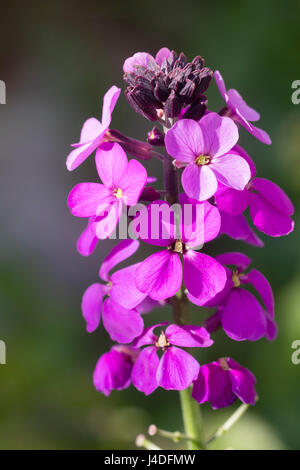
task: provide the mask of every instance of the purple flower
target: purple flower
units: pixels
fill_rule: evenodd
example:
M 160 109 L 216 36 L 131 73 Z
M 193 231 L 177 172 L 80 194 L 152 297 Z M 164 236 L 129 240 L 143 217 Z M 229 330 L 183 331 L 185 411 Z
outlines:
M 136 66 L 143 66 L 146 68 L 150 66 L 154 61 L 157 65 L 161 66 L 164 60 L 170 56 L 171 52 L 168 48 L 164 47 L 159 50 L 154 58 L 151 54 L 144 52 L 137 52 L 132 56 L 126 59 L 123 65 L 123 69 L 124 73 L 130 73 L 134 72 Z
M 220 184 L 214 198 L 220 211 L 236 216 L 241 214 L 249 207 L 251 217 L 256 228 L 262 232 L 270 236 L 277 237 L 288 234 L 294 229 L 294 223 L 291 217 L 294 212 L 293 204 L 281 188 L 269 180 L 262 178 L 253 178 L 243 191 L 237 191 Z
M 271 144 L 271 140 L 268 134 L 263 130 L 249 123 L 260 119 L 259 113 L 252 108 L 248 106 L 236 89 L 232 89 L 226 90 L 225 84 L 223 79 L 219 71 L 215 71 L 214 76 L 217 86 L 221 95 L 225 101 L 227 106 L 226 114 L 230 116 L 234 120 L 240 124 L 251 134 L 259 140 L 264 143 L 269 145 Z
M 167 390 L 181 390 L 185 389 L 197 378 L 200 367 L 198 363 L 190 354 L 175 346 L 184 347 L 209 347 L 213 342 L 210 338 L 209 334 L 204 328 L 191 325 L 179 326 L 174 324 L 170 325 L 163 331 L 158 336 L 154 334 L 154 329 L 167 325 L 167 322 L 146 328 L 140 337 L 135 340 L 134 346 L 140 348 L 147 345 L 140 353 L 134 365 L 132 372 L 132 383 L 138 390 L 143 392 L 148 396 L 159 386 Z M 163 353 L 160 360 L 158 356 L 158 350 Z
M 121 345 L 117 345 L 112 347 L 110 351 L 102 355 L 99 359 L 96 366 L 93 377 L 94 386 L 98 391 L 103 393 L 108 397 L 112 389 L 121 390 L 127 388 L 131 382 L 131 376 L 133 365 L 138 355 L 138 350 L 130 346 Z
M 220 227 L 220 216 L 217 209 L 207 202 L 201 204 L 194 201 L 194 205 L 185 197 L 182 201 L 182 215 L 178 234 L 174 221 L 167 220 L 164 209 L 168 209 L 175 220 L 175 214 L 166 201 L 156 201 L 149 205 L 147 214 L 150 222 L 154 214 L 161 213 L 163 219 L 155 218 L 154 224 L 148 223 L 148 235 L 142 237 L 143 241 L 158 246 L 165 247 L 165 249 L 150 256 L 140 264 L 136 271 L 136 282 L 138 289 L 156 300 L 163 300 L 173 296 L 180 289 L 183 277 L 186 287 L 196 297 L 205 303 L 223 289 L 226 281 L 226 274 L 224 268 L 215 259 L 205 254 L 190 249 L 213 239 L 218 235 Z M 185 210 L 187 207 L 199 209 L 190 224 L 186 224 Z M 153 226 L 155 230 L 155 237 L 151 236 Z M 182 259 L 183 261 L 183 276 L 182 275 Z
M 143 321 L 138 311 L 137 306 L 143 302 L 147 295 L 137 289 L 135 283 L 135 272 L 140 263 L 138 263 L 124 268 L 111 274 L 111 270 L 118 264 L 126 259 L 136 252 L 140 243 L 136 240 L 124 240 L 112 249 L 108 256 L 104 259 L 99 272 L 99 276 L 106 284 L 95 283 L 88 287 L 83 296 L 82 301 L 82 313 L 87 325 L 86 326 L 88 332 L 93 332 L 98 326 L 102 315 L 103 325 L 113 340 L 123 343 L 129 343 L 136 337 L 140 335 L 143 329 Z
M 97 148 L 101 143 L 105 142 L 106 136 L 111 120 L 111 116 L 122 89 L 112 86 L 106 93 L 103 100 L 102 117 L 101 123 L 93 117 L 86 120 L 82 128 L 79 143 L 71 145 L 76 148 L 68 155 L 66 162 L 67 169 L 71 171 L 75 169 L 85 161 Z
M 239 341 L 248 340 L 255 341 L 264 336 L 270 341 L 276 338 L 277 329 L 274 317 L 274 299 L 272 289 L 268 281 L 260 271 L 253 269 L 247 273 L 243 273 L 251 263 L 251 259 L 242 253 L 235 252 L 231 252 L 217 256 L 216 259 L 225 266 L 235 266 L 233 270 L 226 268 L 227 274 L 227 281 L 223 290 L 217 296 L 204 304 L 209 307 L 220 307 L 219 315 L 222 326 L 228 336 L 233 339 Z M 258 293 L 265 307 L 263 307 L 257 299 L 243 287 L 249 283 Z M 202 305 L 199 301 L 189 294 L 188 296 L 191 301 L 198 305 Z
M 210 402 L 213 409 L 223 408 L 231 405 L 238 397 L 243 403 L 255 405 L 256 397 L 255 385 L 256 380 L 253 374 L 247 369 L 243 367 L 230 358 L 222 358 L 217 361 L 209 363 L 200 367 L 199 375 L 194 384 L 192 395 L 195 400 L 200 404 L 206 402 Z
M 238 128 L 230 118 L 222 117 L 215 113 L 208 113 L 198 123 L 193 120 L 187 119 L 177 121 L 174 125 L 167 133 L 165 139 L 166 148 L 169 154 L 177 160 L 187 165 L 182 174 L 182 183 L 184 190 L 189 197 L 202 201 L 206 200 L 213 196 L 216 192 L 218 187 L 218 182 L 235 189 L 239 190 L 243 190 L 251 177 L 250 168 L 248 162 L 241 156 L 231 152 L 238 140 Z
M 118 143 L 105 143 L 97 150 L 96 157 L 97 170 L 103 184 L 95 183 L 81 183 L 75 186 L 68 196 L 68 204 L 73 215 L 80 217 L 100 217 L 95 226 L 96 236 L 101 239 L 109 237 L 114 230 L 121 214 L 123 205 L 131 206 L 136 204 L 143 189 L 146 183 L 147 175 L 145 168 L 136 160 L 132 160 L 128 161 L 125 153 Z

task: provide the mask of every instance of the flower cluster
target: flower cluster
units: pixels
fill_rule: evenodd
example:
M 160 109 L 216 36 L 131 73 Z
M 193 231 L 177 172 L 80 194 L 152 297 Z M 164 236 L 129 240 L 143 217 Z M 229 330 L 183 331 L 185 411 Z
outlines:
M 101 182 L 80 183 L 69 193 L 68 204 L 72 215 L 87 219 L 88 224 L 78 239 L 77 250 L 84 256 L 92 255 L 98 240 L 111 237 L 123 213 L 130 223 L 132 239 L 121 240 L 105 258 L 100 267 L 99 276 L 101 280 L 88 287 L 82 297 L 82 312 L 88 332 L 92 332 L 102 323 L 115 345 L 98 360 L 94 374 L 94 383 L 97 390 L 108 396 L 113 389 L 120 390 L 131 385 L 148 395 L 159 387 L 169 390 L 183 390 L 192 385 L 192 396 L 198 403 L 209 402 L 213 408 L 226 407 L 238 399 L 253 406 L 256 398 L 255 379 L 252 373 L 229 357 L 218 358 L 213 362 L 201 366 L 189 348 L 208 348 L 214 343 L 211 336 L 220 327 L 234 341 L 255 341 L 263 337 L 272 342 L 277 333 L 272 289 L 266 277 L 258 270 L 249 268 L 251 261 L 244 253 L 230 252 L 213 257 L 204 252 L 206 244 L 223 235 L 257 246 L 264 245 L 244 214 L 248 208 L 255 229 L 273 237 L 285 236 L 293 230 L 293 206 L 287 195 L 272 181 L 256 176 L 256 168 L 250 156 L 238 143 L 241 126 L 266 145 L 272 143 L 267 133 L 251 123 L 259 119 L 259 113 L 250 107 L 235 89 L 226 90 L 220 71 L 211 72 L 199 55 L 189 63 L 185 56 L 163 47 L 154 57 L 147 53 L 136 53 L 124 62 L 125 96 L 134 110 L 156 124 L 143 142 L 110 128 L 111 116 L 121 91 L 113 85 L 104 96 L 101 122 L 92 117 L 84 123 L 79 140 L 67 158 L 67 169 L 74 170 L 94 152 L 97 172 Z M 160 190 L 152 186 L 156 179 L 148 176 L 140 160 L 147 162 L 151 157 L 162 160 L 165 186 Z M 206 320 L 197 326 L 190 323 L 186 307 L 189 301 L 196 306 L 215 309 Z M 209 109 L 206 92 L 213 78 L 226 105 L 218 112 Z M 153 251 L 147 258 L 116 270 L 117 265 L 137 254 L 142 241 L 151 246 Z M 161 309 L 161 322 L 151 326 L 151 311 Z M 163 318 L 166 304 L 173 308 L 174 319 L 170 322 Z M 178 179 L 181 175 L 181 190 Z

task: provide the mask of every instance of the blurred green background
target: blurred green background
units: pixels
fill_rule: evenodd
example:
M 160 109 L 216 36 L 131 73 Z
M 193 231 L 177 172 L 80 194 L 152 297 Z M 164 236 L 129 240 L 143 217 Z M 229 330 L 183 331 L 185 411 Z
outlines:
M 80 311 L 81 294 L 89 284 L 96 281 L 99 264 L 112 245 L 111 241 L 102 242 L 93 257 L 86 260 L 76 253 L 75 242 L 85 222 L 70 216 L 66 204 L 67 192 L 79 181 L 96 180 L 93 158 L 72 174 L 67 172 L 64 162 L 71 143 L 77 141 L 82 123 L 89 116 L 100 116 L 103 93 L 113 84 L 122 86 L 122 62 L 136 51 L 156 52 L 162 46 L 185 52 L 189 59 L 200 53 L 211 68 L 221 70 L 227 85 L 238 89 L 252 106 L 262 112 L 260 126 L 269 132 L 273 140 L 272 147 L 265 146 L 241 129 L 241 142 L 255 161 L 259 175 L 272 179 L 284 188 L 296 205 L 296 230 L 287 238 L 273 239 L 264 237 L 265 249 L 257 249 L 223 238 L 212 246 L 213 251 L 242 250 L 253 258 L 255 267 L 262 270 L 271 282 L 275 292 L 279 336 L 275 342 L 235 343 L 219 332 L 214 346 L 200 355 L 200 361 L 213 360 L 220 355 L 230 355 L 255 373 L 260 400 L 218 446 L 248 449 L 300 449 L 300 408 L 299 401 L 300 367 L 291 363 L 291 343 L 300 337 L 299 201 L 300 197 L 300 107 L 291 103 L 291 82 L 300 78 L 299 52 L 300 48 L 300 1 L 174 1 L 170 2 L 110 1 L 51 1 L 6 2 L 1 4 L 0 37 L 0 77 L 7 85 L 7 105 L 0 105 L 0 189 L 1 193 L 0 338 L 7 344 L 7 365 L 0 365 L 0 449 L 133 449 L 135 436 L 153 423 L 163 428 L 176 430 L 182 427 L 177 393 L 159 390 L 147 398 L 132 388 L 106 398 L 95 391 L 92 384 L 92 373 L 98 357 L 109 348 L 110 342 L 102 327 L 92 335 L 87 335 Z M 113 117 L 113 127 L 143 140 L 151 125 L 133 112 L 122 95 Z M 218 413 L 203 405 L 207 434 L 211 432 L 235 409 L 236 405 Z M 218 109 L 223 105 L 213 82 L 208 91 L 210 108 Z M 160 165 L 151 163 L 146 166 L 150 174 L 158 174 Z M 205 318 L 205 314 L 194 310 L 194 318 Z M 151 316 L 151 322 L 161 318 L 159 311 Z M 170 443 L 161 441 L 161 446 L 170 447 Z M 172 318 L 167 308 L 164 316 Z

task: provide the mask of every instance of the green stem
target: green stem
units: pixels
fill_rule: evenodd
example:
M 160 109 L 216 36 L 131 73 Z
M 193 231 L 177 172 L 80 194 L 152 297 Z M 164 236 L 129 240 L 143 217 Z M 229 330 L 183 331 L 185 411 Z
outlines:
M 210 437 L 206 443 L 207 446 L 209 444 L 220 437 L 230 429 L 242 416 L 247 410 L 250 406 L 247 404 L 241 404 L 230 417 L 221 427 L 219 427 L 217 431 Z
M 190 389 L 180 391 L 180 399 L 185 432 L 190 438 L 187 442 L 189 450 L 197 450 L 204 449 L 203 427 L 200 408 L 196 401 L 192 398 Z M 166 200 L 171 204 L 179 203 L 179 194 L 178 171 L 174 166 L 171 158 L 166 152 L 163 164 L 164 174 L 164 182 L 166 193 Z M 188 323 L 189 314 L 188 309 L 188 301 L 185 293 L 184 292 L 184 286 L 183 284 L 180 290 L 171 300 L 171 303 L 173 310 L 174 321 L 178 324 L 182 325 Z
M 187 441 L 189 450 L 200 450 L 205 448 L 204 442 L 203 429 L 202 419 L 200 407 L 197 403 L 192 397 L 190 388 L 179 391 L 185 431 L 186 435 L 190 436 L 190 440 Z

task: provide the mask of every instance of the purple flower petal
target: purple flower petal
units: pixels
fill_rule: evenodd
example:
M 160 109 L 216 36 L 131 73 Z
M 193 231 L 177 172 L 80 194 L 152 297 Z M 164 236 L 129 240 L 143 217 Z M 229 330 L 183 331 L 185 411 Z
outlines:
M 204 148 L 202 148 L 202 154 L 211 156 L 212 157 L 217 157 L 228 153 L 237 142 L 238 140 L 238 129 L 233 120 L 227 117 L 223 117 L 216 113 L 210 112 L 202 117 L 199 122 L 204 138 Z
M 192 395 L 195 400 L 199 403 L 210 402 L 213 409 L 219 409 L 230 405 L 235 401 L 236 397 L 232 390 L 230 378 L 227 372 L 221 368 L 218 362 L 214 362 L 201 366 L 198 378 L 194 384 Z
M 154 345 L 159 337 L 155 333 L 154 335 L 154 330 L 164 326 L 168 325 L 168 322 L 162 322 L 155 325 L 145 328 L 140 336 L 135 339 L 133 345 L 137 348 L 139 348 L 145 345 L 151 344 Z
M 148 294 L 153 300 L 164 300 L 175 295 L 181 286 L 182 278 L 182 265 L 179 256 L 169 250 L 164 250 L 154 254 L 143 261 L 136 271 L 136 282 L 137 286 L 140 291 Z
M 230 294 L 232 289 L 234 286 L 232 279 L 232 272 L 229 268 L 225 268 L 226 276 L 226 282 L 224 288 L 213 297 L 209 300 L 204 302 L 204 304 L 201 298 L 199 299 L 193 296 L 189 293 L 187 295 L 190 301 L 196 305 L 209 307 L 209 308 L 213 307 L 217 307 L 221 306 L 225 304 Z
M 226 265 L 232 265 L 236 266 L 239 272 L 243 272 L 250 265 L 251 261 L 249 257 L 242 253 L 238 252 L 229 252 L 216 256 L 216 258 L 221 264 Z
M 79 253 L 83 256 L 90 256 L 93 252 L 97 244 L 98 240 L 95 233 L 94 223 L 95 217 L 91 217 L 93 218 L 90 218 L 87 226 L 81 234 L 77 241 L 77 249 Z
M 211 165 L 207 165 L 199 166 L 194 163 L 190 163 L 184 170 L 182 174 L 182 185 L 184 190 L 189 197 L 196 199 L 200 201 L 204 201 L 208 199 L 214 195 L 217 190 L 218 186 L 217 180 L 215 175 L 211 168 Z
M 141 193 L 146 183 L 147 177 L 147 173 L 143 165 L 136 160 L 131 160 L 128 164 L 122 176 L 118 182 L 118 187 L 122 189 L 123 193 L 122 201 L 128 206 L 131 206 L 137 203 Z
M 143 392 L 147 395 L 151 394 L 158 386 L 156 375 L 159 364 L 159 360 L 156 349 L 156 348 L 151 346 L 147 347 L 141 351 L 134 365 L 132 372 L 132 383 L 139 391 Z
M 247 189 L 243 190 L 239 190 L 233 189 L 220 183 L 219 183 L 217 192 L 215 194 L 215 199 L 219 210 L 227 213 L 233 215 L 239 215 L 243 213 L 247 209 L 249 202 L 250 195 Z
M 266 316 L 261 306 L 255 297 L 250 293 L 242 288 L 234 288 L 232 291 L 222 313 L 222 326 L 229 337 L 237 341 L 241 341 L 245 340 L 256 341 L 265 335 L 266 331 Z
M 118 99 L 121 92 L 121 89 L 115 86 L 112 86 L 105 94 L 103 99 L 102 118 L 102 125 L 106 127 L 107 129 L 110 124 L 111 120 L 111 115 L 114 109 Z
M 230 104 L 230 107 L 234 109 L 235 110 L 237 109 L 244 118 L 249 121 L 256 121 L 260 119 L 260 115 L 257 111 L 252 108 L 244 101 L 242 97 L 238 92 L 238 91 L 234 89 L 230 89 L 227 91 L 228 99 L 228 104 Z
M 224 80 L 220 72 L 219 71 L 215 71 L 214 73 L 214 77 L 218 88 L 221 95 L 223 99 L 227 102 L 228 98 L 225 84 Z
M 108 282 L 110 279 L 109 273 L 115 266 L 128 258 L 134 254 L 138 250 L 139 246 L 139 241 L 135 240 L 123 240 L 115 246 L 114 246 L 108 255 L 104 260 L 100 268 L 99 275 L 101 279 Z
M 255 405 L 256 397 L 256 392 L 255 387 L 256 379 L 252 373 L 247 369 L 241 366 L 229 357 L 227 361 L 230 368 L 228 371 L 232 385 L 232 390 L 235 395 L 244 403 Z
M 271 204 L 257 194 L 251 194 L 250 203 L 250 214 L 254 224 L 257 229 L 266 234 L 273 237 L 279 237 L 285 235 L 287 235 L 292 232 L 294 227 L 294 223 L 290 216 L 281 213 Z
M 167 151 L 172 157 L 181 162 L 189 163 L 194 161 L 197 156 L 203 154 L 204 150 L 204 138 L 202 129 L 196 121 L 189 119 L 184 119 L 176 122 L 171 129 L 169 129 L 165 137 L 165 143 Z
M 174 346 L 171 346 L 164 352 L 159 364 L 157 371 L 157 379 L 158 385 L 167 390 L 185 390 L 197 378 L 200 367 L 197 361 L 188 353 Z
M 111 191 L 103 185 L 98 183 L 80 183 L 73 188 L 70 193 L 68 199 L 68 205 L 72 214 L 79 217 L 89 217 L 97 215 L 98 208 L 102 205 L 108 205 L 112 202 L 112 198 Z
M 249 188 L 252 191 L 258 194 L 262 198 L 264 199 L 281 213 L 285 215 L 289 216 L 293 215 L 294 211 L 294 207 L 291 201 L 284 191 L 277 185 L 271 181 L 263 178 L 254 178 L 251 182 Z
M 107 130 L 104 126 L 102 131 L 97 138 L 90 142 L 85 143 L 80 145 L 70 152 L 67 157 L 66 164 L 68 170 L 71 171 L 75 170 L 78 166 L 82 164 L 96 149 L 101 143 L 104 135 Z
M 251 134 L 259 140 L 264 143 L 270 146 L 272 142 L 270 137 L 266 131 L 251 124 L 236 110 L 236 111 L 238 118 L 238 122 Z
M 149 53 L 143 52 L 138 52 L 133 55 L 133 56 L 126 59 L 123 65 L 123 69 L 124 73 L 130 73 L 134 71 L 134 66 L 141 65 L 147 68 L 149 62 L 154 61 L 154 58 Z
M 123 206 L 121 199 L 117 199 L 111 201 L 110 205 L 103 204 L 99 204 L 97 211 L 97 221 L 95 221 L 95 228 L 96 234 L 99 239 L 105 239 L 109 237 L 113 233 L 115 229 L 118 224 L 122 212 Z
M 96 164 L 98 173 L 100 178 L 105 186 L 109 188 L 119 188 L 119 183 L 124 173 L 127 166 L 128 162 L 125 152 L 119 144 L 106 142 L 97 150 L 96 155 Z
M 271 286 L 269 282 L 263 274 L 259 271 L 253 268 L 249 273 L 241 277 L 241 283 L 250 283 L 256 289 L 260 296 L 267 310 L 273 319 L 275 313 L 274 308 L 274 297 L 273 292 Z
M 172 324 L 167 327 L 165 333 L 167 338 L 170 343 L 177 346 L 186 347 L 208 347 L 212 345 L 213 341 L 205 328 L 194 325 L 187 325 L 181 326 Z
M 256 174 L 256 168 L 254 163 L 252 159 L 249 155 L 245 150 L 245 149 L 240 146 L 241 145 L 236 144 L 230 152 L 230 153 L 234 153 L 238 155 L 243 157 L 247 162 L 250 168 L 251 172 L 251 178 L 254 178 Z
M 81 306 L 82 310 L 82 314 L 86 322 L 86 330 L 90 333 L 96 330 L 100 322 L 103 299 L 107 293 L 107 287 L 98 283 L 95 283 L 90 286 L 87 289 L 83 294 Z
M 221 224 L 221 217 L 218 209 L 207 201 L 201 203 L 196 200 L 188 198 L 186 195 L 181 195 L 180 201 L 182 205 L 183 218 L 182 230 L 183 240 L 190 247 L 198 246 L 212 240 L 218 236 Z
M 202 302 L 202 305 L 213 297 L 224 288 L 227 278 L 225 269 L 222 265 L 210 256 L 190 250 L 184 255 L 184 279 L 186 287 L 191 294 L 198 299 L 199 302 Z
M 127 309 L 131 309 L 135 307 L 143 301 L 147 295 L 146 293 L 143 293 L 137 289 L 135 279 L 135 273 L 137 268 L 142 263 L 136 263 L 136 264 L 126 267 L 112 274 L 111 278 L 112 282 L 112 287 L 110 292 L 110 296 L 112 300 L 118 303 Z
M 155 57 L 155 59 L 156 63 L 160 66 L 163 64 L 164 60 L 168 59 L 169 55 L 170 57 L 171 51 L 166 47 L 162 47 L 157 53 Z
M 133 341 L 133 339 L 140 335 L 143 329 L 143 321 L 138 311 L 126 309 L 109 298 L 104 301 L 102 313 L 103 324 L 110 336 L 112 340 L 121 343 L 129 343 Z
M 94 117 L 87 119 L 83 125 L 80 136 L 80 142 L 75 146 L 85 143 L 90 142 L 96 138 L 102 133 L 103 133 L 104 128 L 106 130 L 105 126 L 99 121 L 95 118 Z
M 263 247 L 264 245 L 263 241 L 259 238 L 249 225 L 244 215 L 243 214 L 237 215 L 232 215 L 225 212 L 220 211 L 221 217 L 221 226 L 220 233 L 228 236 L 233 239 L 244 241 L 244 242 L 257 247 Z
M 131 374 L 133 363 L 130 355 L 119 351 L 113 348 L 109 352 L 102 355 L 97 362 L 93 377 L 94 386 L 98 391 L 103 393 L 107 396 L 110 395 L 111 390 L 121 390 L 126 388 L 130 385 L 131 379 Z
M 220 157 L 213 159 L 210 165 L 211 169 L 214 173 L 219 182 L 234 189 L 241 191 L 245 188 L 246 184 L 249 182 L 251 175 L 250 168 L 248 164 L 244 158 L 239 156 L 235 154 L 227 154 Z

